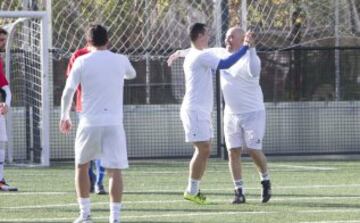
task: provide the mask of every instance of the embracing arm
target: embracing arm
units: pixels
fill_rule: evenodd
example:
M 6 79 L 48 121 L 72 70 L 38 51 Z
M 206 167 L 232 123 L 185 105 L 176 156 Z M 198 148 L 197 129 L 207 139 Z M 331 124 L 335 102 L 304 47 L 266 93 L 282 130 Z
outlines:
M 244 45 L 239 50 L 228 57 L 224 59 L 221 59 L 218 64 L 217 69 L 227 69 L 229 68 L 238 61 L 241 57 L 245 55 L 249 47 L 250 46 Z
M 178 50 L 169 56 L 169 57 L 167 61 L 168 66 L 171 66 L 174 61 L 176 60 L 180 57 L 184 57 L 189 53 L 190 49 L 189 47 L 188 49 Z

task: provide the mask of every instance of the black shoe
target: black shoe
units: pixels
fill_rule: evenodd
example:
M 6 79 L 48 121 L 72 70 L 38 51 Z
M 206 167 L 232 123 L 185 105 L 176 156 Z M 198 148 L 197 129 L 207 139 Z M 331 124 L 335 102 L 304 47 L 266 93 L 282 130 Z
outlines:
M 243 193 L 242 188 L 239 188 L 234 190 L 235 194 L 234 201 L 233 199 L 232 204 L 238 204 L 245 203 L 246 201 L 245 197 Z
M 95 187 L 92 183 L 90 186 L 90 193 L 94 193 L 95 189 Z
M 265 203 L 269 201 L 271 197 L 272 193 L 271 192 L 271 185 L 270 180 L 263 180 L 262 182 L 261 180 L 262 187 L 262 191 L 261 195 L 262 203 Z
M 104 195 L 108 193 L 106 192 L 103 185 L 95 185 L 95 193 L 99 195 Z
M 0 191 L 9 191 L 14 192 L 19 190 L 15 187 L 11 186 L 6 183 L 4 179 L 3 178 L 0 182 Z

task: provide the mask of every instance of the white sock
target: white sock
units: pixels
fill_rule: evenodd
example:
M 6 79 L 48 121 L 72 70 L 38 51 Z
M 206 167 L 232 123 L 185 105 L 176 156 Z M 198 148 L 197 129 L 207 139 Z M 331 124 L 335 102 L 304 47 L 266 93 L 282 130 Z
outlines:
M 3 148 L 1 148 L 2 146 L 2 142 L 0 142 L 0 176 L 0 181 L 3 180 L 4 176 L 4 170 L 5 154 L 5 149 Z
M 235 189 L 242 189 L 244 184 L 242 179 L 238 179 L 233 181 Z
M 80 215 L 84 217 L 86 217 L 90 215 L 91 213 L 90 214 L 91 207 L 90 198 L 78 198 L 78 200 L 80 211 Z
M 189 178 L 188 182 L 187 193 L 189 193 L 193 195 L 195 195 L 199 192 L 200 180 L 196 180 Z
M 270 174 L 269 176 L 268 172 L 263 173 L 259 172 L 260 177 L 261 181 L 268 180 L 270 180 Z
M 120 220 L 121 214 L 121 210 L 122 204 L 120 203 L 114 202 L 110 202 L 110 215 L 109 219 L 111 223 L 112 222 L 115 220 Z

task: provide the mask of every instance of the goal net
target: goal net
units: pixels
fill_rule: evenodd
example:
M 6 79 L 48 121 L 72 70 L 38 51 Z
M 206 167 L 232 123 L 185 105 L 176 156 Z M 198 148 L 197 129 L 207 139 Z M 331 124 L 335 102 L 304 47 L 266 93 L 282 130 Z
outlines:
M 49 161 L 48 134 L 48 114 L 47 91 L 46 84 L 48 69 L 48 63 L 47 46 L 44 40 L 44 32 L 46 28 L 44 21 L 46 17 L 46 13 L 36 12 L 0 12 L 0 17 L 2 25 L 8 32 L 8 37 L 6 45 L 6 49 L 3 57 L 5 61 L 5 71 L 10 84 L 12 95 L 12 102 L 11 109 L 7 116 L 7 125 L 9 140 L 7 144 L 8 150 L 8 161 L 12 163 L 21 164 L 33 164 L 48 165 Z
M 54 36 L 53 41 L 53 46 L 61 51 L 60 55 L 67 56 L 74 50 L 84 45 L 84 30 L 90 22 L 100 22 L 108 27 L 112 36 L 111 41 L 112 50 L 123 52 L 129 55 L 143 55 L 147 53 L 154 56 L 164 56 L 175 49 L 189 47 L 189 43 L 187 35 L 187 27 L 194 22 L 204 22 L 211 28 L 212 38 L 210 46 L 221 45 L 227 28 L 238 24 L 245 30 L 252 30 L 256 33 L 258 48 L 279 50 L 299 46 L 310 46 L 325 47 L 337 45 L 342 46 L 355 45 L 359 43 L 360 25 L 360 7 L 356 0 L 319 0 L 315 1 L 301 0 L 232 0 L 222 1 L 218 0 L 182 1 L 136 0 L 118 2 L 113 0 L 105 1 L 65 1 L 59 0 L 53 2 L 52 8 Z

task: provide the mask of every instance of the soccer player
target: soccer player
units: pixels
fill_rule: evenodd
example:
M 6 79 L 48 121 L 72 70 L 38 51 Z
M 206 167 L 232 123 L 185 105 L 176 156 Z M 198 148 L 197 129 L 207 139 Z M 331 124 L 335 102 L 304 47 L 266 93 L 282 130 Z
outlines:
M 6 128 L 5 117 L 4 117 L 7 113 L 11 103 L 11 92 L 9 86 L 9 84 L 6 78 L 4 71 L 4 64 L 2 59 L 0 56 L 0 87 L 3 93 L 3 100 L 0 101 L 0 191 L 17 191 L 18 189 L 7 184 L 4 178 L 4 173 L 5 151 L 5 143 L 8 141 L 7 136 Z M 7 31 L 5 29 L 1 28 L 0 29 L 0 49 L 4 49 L 6 44 L 7 35 Z
M 213 91 L 212 74 L 218 69 L 227 69 L 246 53 L 248 46 L 244 46 L 236 52 L 225 59 L 220 59 L 208 51 L 204 51 L 208 46 L 209 35 L 206 25 L 201 23 L 196 23 L 190 26 L 189 35 L 191 42 L 191 48 L 185 59 L 184 63 L 185 83 L 186 89 L 181 108 L 180 114 L 185 132 L 185 141 L 193 143 L 194 151 L 193 156 L 189 165 L 189 174 L 188 185 L 184 194 L 184 198 L 199 204 L 207 204 L 206 197 L 200 192 L 199 185 L 206 168 L 211 149 L 210 141 L 212 137 L 211 116 L 213 105 Z
M 101 165 L 101 161 L 99 160 L 94 160 L 89 164 L 89 168 L 88 172 L 90 179 L 90 192 L 92 193 L 94 192 L 101 195 L 106 193 L 105 189 L 103 185 L 103 179 L 105 175 L 105 168 Z M 92 51 L 92 47 L 90 46 L 86 46 L 86 47 L 76 50 L 72 55 L 70 59 L 67 67 L 66 76 L 68 76 L 76 59 L 81 56 L 87 54 Z M 82 94 L 81 90 L 81 86 L 79 86 L 76 91 L 76 97 L 75 108 L 76 112 L 80 113 L 82 109 L 81 100 Z M 94 170 L 95 168 L 96 173 L 95 175 Z
M 247 150 L 256 165 L 258 169 L 262 185 L 261 198 L 262 203 L 268 202 L 271 197 L 271 189 L 270 178 L 266 158 L 262 150 L 262 144 L 265 128 L 265 107 L 263 101 L 263 94 L 259 82 L 261 63 L 254 47 L 251 47 L 243 57 L 234 65 L 229 69 L 220 71 L 221 75 L 221 88 L 225 99 L 224 126 L 225 139 L 227 147 L 229 151 L 229 168 L 233 179 L 235 190 L 234 204 L 244 203 L 246 201 L 243 186 L 241 162 L 241 152 Z M 240 27 L 232 27 L 227 32 L 225 41 L 226 49 L 222 48 L 212 48 L 207 50 L 216 54 L 221 58 L 225 57 L 241 48 L 245 37 Z M 189 50 L 182 50 L 176 52 L 169 57 L 168 64 L 170 65 L 177 57 L 186 55 Z M 253 45 L 252 35 L 250 32 L 248 42 Z
M 93 48 L 91 52 L 76 59 L 68 78 L 62 95 L 61 104 L 61 116 L 59 124 L 59 128 L 62 133 L 68 134 L 72 126 L 69 114 L 74 93 L 80 84 L 82 88 L 82 110 L 79 116 L 79 123 L 76 135 L 75 144 L 75 182 L 78 201 L 80 209 L 80 216 L 73 222 L 91 222 L 91 213 L 89 193 L 90 182 L 88 174 L 89 162 L 95 159 L 100 159 L 107 172 L 109 179 L 110 211 L 109 222 L 113 223 L 120 222 L 120 217 L 123 183 L 121 170 L 129 167 L 126 148 L 126 140 L 123 125 L 123 93 L 124 79 L 130 79 L 135 77 L 136 73 L 126 56 L 113 53 L 107 49 L 108 39 L 108 34 L 105 28 L 100 25 L 91 25 L 86 34 L 87 44 Z

